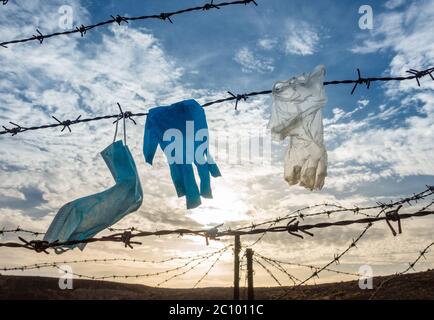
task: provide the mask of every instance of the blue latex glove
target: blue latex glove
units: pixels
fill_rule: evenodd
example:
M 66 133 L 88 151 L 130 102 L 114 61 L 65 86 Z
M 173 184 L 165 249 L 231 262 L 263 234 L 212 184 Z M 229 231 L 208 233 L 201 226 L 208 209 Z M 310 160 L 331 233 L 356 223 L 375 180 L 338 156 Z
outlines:
M 219 169 L 208 152 L 208 128 L 205 113 L 202 107 L 194 100 L 185 100 L 169 106 L 163 106 L 150 109 L 146 120 L 144 136 L 144 144 L 143 149 L 146 162 L 152 165 L 153 160 L 158 144 L 164 152 L 169 162 L 170 172 L 178 197 L 186 196 L 187 209 L 195 208 L 201 204 L 201 196 L 205 198 L 212 198 L 212 194 L 210 182 L 210 174 L 214 177 L 221 176 Z M 177 132 L 180 144 L 180 148 L 176 149 L 171 148 L 177 138 L 171 140 L 166 138 L 171 136 Z M 194 162 L 200 179 L 200 190 L 197 186 L 192 165 Z M 179 161 L 173 162 L 176 157 Z

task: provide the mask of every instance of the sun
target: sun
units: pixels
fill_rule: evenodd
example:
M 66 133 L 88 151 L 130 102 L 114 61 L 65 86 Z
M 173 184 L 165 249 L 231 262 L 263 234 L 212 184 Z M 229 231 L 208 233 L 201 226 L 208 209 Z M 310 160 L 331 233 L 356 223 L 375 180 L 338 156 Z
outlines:
M 222 185 L 213 188 L 213 199 L 202 199 L 202 205 L 198 208 L 191 210 L 190 217 L 195 221 L 201 224 L 205 227 L 209 227 L 230 222 L 249 220 L 249 216 L 246 214 L 249 210 L 249 206 L 242 199 L 238 191 L 230 187 Z

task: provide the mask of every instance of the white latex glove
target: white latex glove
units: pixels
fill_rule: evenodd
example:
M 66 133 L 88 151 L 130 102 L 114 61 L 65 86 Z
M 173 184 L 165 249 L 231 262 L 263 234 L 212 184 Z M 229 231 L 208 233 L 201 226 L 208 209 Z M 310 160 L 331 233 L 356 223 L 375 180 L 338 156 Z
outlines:
M 284 173 L 284 177 L 289 185 L 293 185 L 298 184 L 311 190 L 319 190 L 323 187 L 327 173 L 327 153 L 324 147 L 316 144 L 315 142 L 307 140 L 303 140 L 296 136 L 294 136 L 287 151 L 285 156 Z
M 325 178 L 327 174 L 327 154 L 323 142 L 323 120 L 321 110 L 327 101 L 323 83 L 326 69 L 322 66 L 317 66 L 312 73 L 298 76 L 285 81 L 277 81 L 273 88 L 273 106 L 270 120 L 268 126 L 274 139 L 282 140 L 289 136 L 291 140 L 285 157 L 284 172 L 284 179 L 291 185 L 299 184 L 311 190 L 319 190 L 323 187 Z

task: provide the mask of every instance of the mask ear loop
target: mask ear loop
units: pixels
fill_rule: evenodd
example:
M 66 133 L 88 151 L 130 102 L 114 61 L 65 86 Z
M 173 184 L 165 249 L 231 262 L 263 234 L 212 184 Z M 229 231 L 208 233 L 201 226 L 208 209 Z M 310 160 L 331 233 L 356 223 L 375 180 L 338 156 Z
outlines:
M 116 120 L 115 123 L 116 124 L 115 128 L 115 132 L 113 140 L 113 143 L 117 142 L 116 141 L 116 139 L 118 131 L 118 120 Z
M 116 140 L 117 134 L 118 132 L 119 122 L 122 118 L 123 120 L 123 124 L 124 138 L 124 142 L 125 146 L 127 145 L 126 132 L 126 113 L 124 113 L 119 103 L 117 103 L 118 107 L 119 107 L 120 113 L 117 118 L 113 123 L 116 124 L 114 137 L 113 142 L 113 144 Z
M 124 131 L 124 145 L 127 146 L 127 142 L 126 127 L 126 119 L 124 115 L 123 118 L 123 125 L 124 129 L 123 127 Z

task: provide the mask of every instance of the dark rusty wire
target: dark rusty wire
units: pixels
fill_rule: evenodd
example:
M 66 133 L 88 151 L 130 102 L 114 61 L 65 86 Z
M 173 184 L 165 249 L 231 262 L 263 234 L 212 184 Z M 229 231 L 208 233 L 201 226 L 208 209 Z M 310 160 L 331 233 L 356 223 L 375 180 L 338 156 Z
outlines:
M 0 247 L 19 248 L 24 248 L 38 252 L 43 252 L 48 253 L 47 249 L 54 248 L 64 248 L 68 246 L 84 243 L 105 242 L 121 242 L 129 246 L 133 244 L 142 244 L 131 239 L 151 236 L 174 235 L 184 235 L 188 234 L 209 237 L 216 240 L 223 237 L 239 235 L 245 235 L 260 234 L 264 232 L 273 233 L 278 233 L 287 232 L 292 235 L 303 238 L 304 237 L 296 232 L 301 232 L 313 236 L 308 230 L 315 229 L 320 229 L 337 226 L 347 226 L 357 224 L 363 224 L 368 225 L 362 234 L 362 236 L 373 223 L 381 221 L 395 221 L 418 217 L 434 215 L 434 211 L 428 210 L 424 211 L 418 211 L 411 213 L 403 213 L 399 214 L 392 220 L 387 216 L 370 217 L 353 220 L 345 220 L 330 222 L 324 222 L 313 224 L 304 224 L 292 223 L 285 226 L 278 226 L 266 229 L 259 228 L 248 231 L 231 231 L 233 230 L 219 231 L 212 228 L 212 237 L 210 237 L 209 230 L 191 230 L 187 229 L 167 230 L 162 230 L 151 232 L 146 232 L 132 233 L 128 230 L 129 235 L 126 243 L 124 233 L 119 233 L 108 236 L 104 236 L 99 238 L 91 238 L 79 240 L 71 240 L 62 242 L 58 241 L 50 242 L 38 240 L 27 241 L 19 236 L 22 243 L 10 242 L 0 243 Z M 359 238 L 356 238 L 350 247 L 354 247 Z
M 24 248 L 38 252 L 43 252 L 48 253 L 47 249 L 53 248 L 58 249 L 83 243 L 104 242 L 120 242 L 131 248 L 133 244 L 142 244 L 132 239 L 136 238 L 154 236 L 172 235 L 176 234 L 180 236 L 187 235 L 193 235 L 205 237 L 208 245 L 208 239 L 217 240 L 221 237 L 240 235 L 250 235 L 257 234 L 287 232 L 292 235 L 303 238 L 304 237 L 296 232 L 301 232 L 313 236 L 308 230 L 318 228 L 325 228 L 335 226 L 345 226 L 355 224 L 365 224 L 369 225 L 374 222 L 385 220 L 389 226 L 391 222 L 396 222 L 400 223 L 401 219 L 431 215 L 434 212 L 427 210 L 433 203 L 427 205 L 417 212 L 409 214 L 397 214 L 401 204 L 410 204 L 419 200 L 424 199 L 433 194 L 434 190 L 433 186 L 427 186 L 427 190 L 388 204 L 384 203 L 380 203 L 370 208 L 382 208 L 376 217 L 369 216 L 365 218 L 356 220 L 346 220 L 313 224 L 306 224 L 300 225 L 298 220 L 294 223 L 294 218 L 285 226 L 277 226 L 265 228 L 249 227 L 250 231 L 245 228 L 241 228 L 234 230 L 218 231 L 219 226 L 210 229 L 202 230 L 179 229 L 173 230 L 141 231 L 133 233 L 137 228 L 122 229 L 123 232 L 97 238 L 91 238 L 79 240 L 71 240 L 62 242 L 56 241 L 50 243 L 42 240 L 36 240 L 28 241 L 20 237 L 19 238 L 22 243 L 10 242 L 0 243 L 0 247 L 19 248 Z M 389 209 L 391 210 L 382 217 L 379 216 Z M 390 209 L 395 208 L 395 210 Z
M 208 260 L 219 253 L 224 252 L 228 248 L 224 248 L 217 251 L 202 257 L 190 260 L 180 266 L 156 272 L 139 274 L 131 275 L 119 275 L 115 274 L 106 276 L 91 276 L 83 274 L 67 271 L 69 270 L 62 269 L 62 267 L 57 264 L 53 265 L 53 267 L 65 272 L 66 273 L 71 274 L 79 278 L 85 278 L 93 280 L 121 279 L 136 278 L 146 278 L 158 276 L 167 274 L 184 269 L 190 265 L 194 262 L 199 260 L 201 264 L 202 263 Z
M 274 280 L 279 286 L 279 287 L 283 287 L 282 283 L 279 280 L 265 265 L 261 263 L 258 259 L 254 258 L 253 260 L 265 270 Z
M 265 258 L 261 255 L 258 255 L 256 251 L 254 256 L 258 257 L 266 263 L 268 264 L 279 271 L 283 273 L 292 281 L 294 285 L 298 282 L 301 282 L 301 280 L 296 277 L 288 272 L 282 265 L 277 262 L 273 261 L 270 259 L 263 259 Z
M 342 206 L 334 204 L 326 204 L 328 203 L 304 207 L 291 212 L 283 217 L 279 217 L 258 223 L 253 223 L 249 226 L 240 227 L 235 229 L 237 231 L 255 229 L 258 227 L 268 225 L 272 226 L 284 221 L 290 220 L 296 217 L 302 220 L 309 217 L 324 216 L 330 217 L 332 214 L 350 212 L 356 215 L 363 215 L 367 217 L 375 217 L 375 215 L 371 215 L 364 213 L 364 211 L 380 209 L 390 209 L 397 206 L 406 204 L 409 205 L 413 202 L 417 203 L 417 201 L 428 198 L 429 196 L 434 195 L 434 186 L 427 186 L 425 190 L 423 191 L 401 199 L 387 203 L 379 202 L 375 205 L 362 207 L 355 206 L 351 208 L 346 208 Z M 312 213 L 304 213 L 308 210 L 320 208 L 321 207 L 327 208 L 320 211 Z M 424 210 L 431 206 L 432 203 L 423 209 Z M 328 209 L 334 207 L 337 209 Z
M 298 282 L 302 281 L 296 277 L 292 274 L 289 273 L 286 268 L 285 268 L 280 264 L 278 262 L 274 262 L 266 260 L 263 260 L 266 262 L 277 269 L 278 270 L 284 273 L 294 284 L 294 285 Z
M 227 252 L 228 248 L 225 249 L 227 250 L 222 251 L 218 256 L 214 262 L 213 262 L 209 268 L 198 281 L 194 284 L 193 288 L 195 288 L 208 276 L 211 271 L 220 260 L 224 253 Z
M 16 229 L 6 229 L 4 228 L 0 229 L 0 236 L 1 236 L 8 233 L 26 233 L 32 235 L 36 237 L 37 236 L 44 235 L 45 233 L 34 231 L 23 229 L 19 227 L 14 228 Z
M 217 236 L 221 237 L 239 235 L 246 235 L 259 234 L 264 232 L 271 233 L 275 233 L 286 232 L 290 233 L 295 236 L 302 238 L 303 236 L 296 232 L 304 232 L 310 236 L 314 236 L 306 230 L 319 229 L 331 227 L 336 226 L 347 226 L 357 224 L 364 224 L 368 225 L 376 222 L 390 220 L 388 217 L 384 216 L 382 217 L 370 217 L 358 219 L 350 220 L 344 220 L 329 222 L 324 222 L 312 224 L 298 224 L 298 221 L 294 223 L 289 224 L 285 226 L 278 226 L 264 229 L 260 228 L 255 229 L 247 231 L 225 231 L 219 232 Z M 428 210 L 430 211 L 419 211 L 411 213 L 405 213 L 396 215 L 400 220 L 407 219 L 415 217 L 422 217 L 432 215 L 434 215 L 434 211 Z
M 426 259 L 425 255 L 426 255 L 431 247 L 434 246 L 434 242 L 432 242 L 422 250 L 414 261 L 410 263 L 408 267 L 402 271 L 397 273 L 394 275 L 389 277 L 381 282 L 379 286 L 377 286 L 375 290 L 372 294 L 369 299 L 370 300 L 374 299 L 375 297 L 378 293 L 384 286 L 386 284 L 396 279 L 398 276 L 403 275 L 407 273 L 411 270 L 415 271 L 414 267 L 415 267 L 418 262 L 423 258 Z
M 225 247 L 216 252 L 212 255 L 206 258 L 199 261 L 188 269 L 174 275 L 162 281 L 157 284 L 157 287 L 159 287 L 164 284 L 176 278 L 182 277 L 183 276 L 188 273 L 197 268 L 205 262 L 212 258 L 214 256 L 220 253 L 221 253 L 221 255 L 229 249 L 232 245 L 229 245 Z
M 356 248 L 357 243 L 361 240 L 373 224 L 373 221 L 370 221 L 356 239 L 353 239 L 349 246 L 339 254 L 335 255 L 333 259 L 325 265 L 319 269 L 315 269 L 315 270 L 311 275 L 301 282 L 292 288 L 298 287 L 306 283 L 310 280 L 315 278 L 319 278 L 319 273 L 329 268 L 333 263 L 339 264 L 342 257 L 348 253 L 352 248 Z M 392 210 L 386 211 L 387 209 L 391 209 L 391 206 L 382 204 L 380 212 L 373 218 L 366 218 L 369 219 L 373 219 L 377 221 L 379 219 L 386 220 L 387 223 L 392 230 L 393 235 L 396 236 L 396 234 L 390 224 L 390 220 L 398 222 L 399 228 L 400 228 L 401 224 L 400 220 L 404 217 L 398 213 L 398 212 L 404 203 L 411 204 L 411 201 L 403 199 L 393 204 L 398 206 Z M 427 186 L 427 189 L 423 192 L 413 195 L 413 201 L 417 201 L 424 197 L 424 195 L 430 195 L 434 191 L 434 187 L 430 186 Z M 425 212 L 434 203 L 432 202 L 415 213 Z M 277 299 L 282 299 L 287 296 L 289 292 L 285 292 L 285 294 L 278 296 Z M 385 213 L 384 218 L 379 216 Z
M 53 128 L 61 126 L 63 131 L 66 127 L 70 132 L 71 130 L 70 126 L 76 124 L 111 119 L 116 119 L 117 121 L 123 118 L 133 120 L 132 117 L 139 117 L 148 116 L 147 112 L 134 113 L 127 111 L 120 114 L 100 116 L 82 119 L 79 117 L 74 120 L 60 120 L 56 119 L 57 123 L 48 124 L 39 126 L 25 127 L 21 126 L 18 124 L 11 122 L 9 123 L 14 127 L 9 127 L 3 126 L 4 130 L 0 131 L 0 135 L 9 134 L 13 136 L 23 132 L 44 129 Z M 380 81 L 400 81 L 416 79 L 418 84 L 420 85 L 419 79 L 420 79 L 428 75 L 434 80 L 432 73 L 434 72 L 434 68 L 430 68 L 425 70 L 414 73 L 410 76 L 402 77 L 383 77 L 365 78 L 353 80 L 339 80 L 324 82 L 324 85 L 349 84 L 353 83 L 358 84 L 362 81 L 369 80 L 369 82 Z M 202 107 L 207 107 L 212 105 L 235 100 L 235 108 L 238 109 L 238 103 L 241 99 L 245 101 L 248 97 L 273 93 L 270 89 L 265 91 L 253 92 L 242 94 L 234 94 L 230 92 L 228 93 L 232 96 L 226 98 L 220 99 L 203 104 Z M 413 68 L 408 71 L 414 70 Z
M 216 252 L 206 253 L 207 254 L 188 256 L 183 256 L 173 257 L 165 259 L 159 260 L 153 260 L 130 258 L 115 258 L 93 259 L 73 260 L 69 260 L 50 262 L 45 262 L 33 264 L 14 267 L 4 267 L 0 268 L 0 271 L 21 271 L 39 269 L 53 267 L 60 265 L 78 264 L 87 263 L 97 263 L 120 262 L 141 263 L 158 264 L 162 264 L 179 260 L 190 260 L 194 261 L 199 260 L 215 253 Z M 218 249 L 217 253 L 221 251 Z
M 117 15 L 115 16 L 111 15 L 111 19 L 91 25 L 82 25 L 73 29 L 61 32 L 57 32 L 49 34 L 42 34 L 38 29 L 36 30 L 37 34 L 27 38 L 13 40 L 1 42 L 0 46 L 7 48 L 7 45 L 34 41 L 38 41 L 41 45 L 45 39 L 65 35 L 80 34 L 81 38 L 89 31 L 100 27 L 115 24 L 121 25 L 123 23 L 128 23 L 129 21 L 133 21 L 149 19 L 156 19 L 164 21 L 166 20 L 173 24 L 171 17 L 189 12 L 198 11 L 207 11 L 211 9 L 219 9 L 226 6 L 247 4 L 252 3 L 257 6 L 257 2 L 254 0 L 242 0 L 239 1 L 216 3 L 211 2 L 201 6 L 193 7 L 171 12 L 164 12 L 159 14 L 138 16 L 130 17 Z M 2 0 L 5 5 L 9 0 Z
M 305 264 L 290 262 L 283 261 L 267 257 L 255 251 L 255 255 L 266 261 L 272 262 L 276 264 L 282 268 L 282 273 L 284 269 L 285 270 L 282 265 L 286 265 L 298 267 L 308 268 L 312 270 L 317 271 L 321 269 L 321 267 L 315 265 Z M 359 275 L 358 273 L 354 273 L 338 270 L 327 268 L 323 270 L 330 272 L 343 275 L 355 276 L 358 277 Z M 303 282 L 300 280 L 298 280 L 298 282 Z
M 357 238 L 353 239 L 349 246 L 344 250 L 340 253 L 334 256 L 334 258 L 329 262 L 320 268 L 315 270 L 311 275 L 304 280 L 299 283 L 295 286 L 294 286 L 290 289 L 292 290 L 305 284 L 312 279 L 317 278 L 319 278 L 319 274 L 324 271 L 328 269 L 333 263 L 339 264 L 340 259 L 349 252 L 352 248 L 356 248 L 357 244 L 364 236 L 367 232 L 372 226 L 372 223 L 368 223 L 361 233 L 359 235 Z M 288 289 L 284 294 L 277 297 L 277 299 L 282 299 L 288 295 L 290 291 Z

